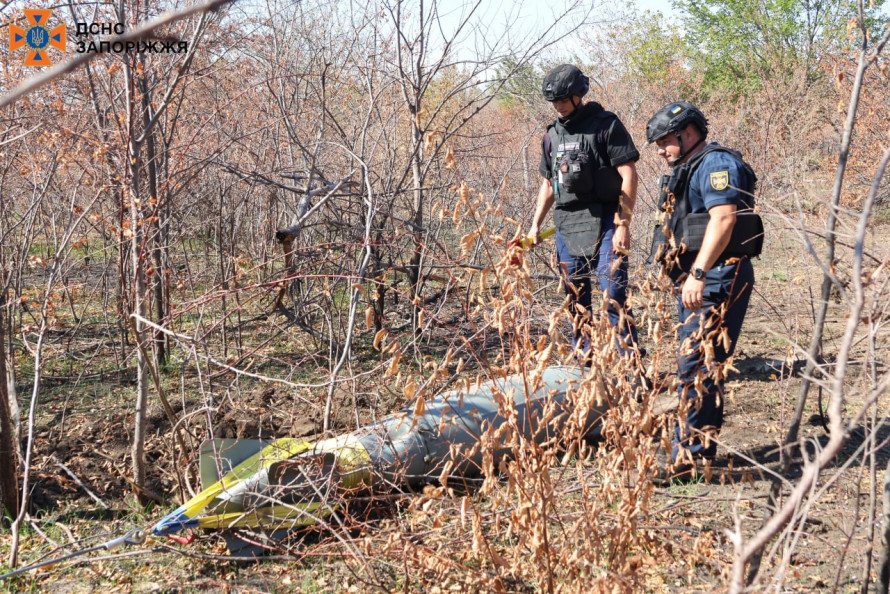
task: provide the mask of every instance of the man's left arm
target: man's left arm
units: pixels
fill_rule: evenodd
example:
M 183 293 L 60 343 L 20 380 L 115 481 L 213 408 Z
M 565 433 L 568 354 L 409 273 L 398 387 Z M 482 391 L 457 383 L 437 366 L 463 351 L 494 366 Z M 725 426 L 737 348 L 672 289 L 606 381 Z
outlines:
M 638 176 L 634 160 L 615 166 L 622 180 L 618 209 L 615 215 L 615 229 L 613 239 L 613 252 L 617 254 L 625 254 L 629 253 L 631 243 L 630 234 L 630 226 L 633 210 L 637 199 Z
M 707 271 L 711 268 L 723 252 L 729 243 L 733 228 L 736 222 L 736 214 L 737 206 L 733 204 L 720 204 L 712 207 L 708 210 L 710 217 L 700 249 L 691 268 L 698 268 Z M 696 280 L 693 275 L 689 273 L 683 286 L 682 293 L 682 303 L 687 310 L 698 310 L 703 304 L 703 291 L 705 284 L 705 279 Z

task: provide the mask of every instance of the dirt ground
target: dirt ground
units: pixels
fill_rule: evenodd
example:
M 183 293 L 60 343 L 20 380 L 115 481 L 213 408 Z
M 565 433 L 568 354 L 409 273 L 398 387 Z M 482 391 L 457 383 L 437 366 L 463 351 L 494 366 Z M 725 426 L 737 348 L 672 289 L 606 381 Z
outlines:
M 701 553 L 697 564 L 662 562 L 646 581 L 646 591 L 723 591 L 733 552 L 727 533 L 738 520 L 748 535 L 762 522 L 771 484 L 780 465 L 779 450 L 797 399 L 803 354 L 812 324 L 811 295 L 818 292 L 819 270 L 812 264 L 789 265 L 793 258 L 787 251 L 756 263 L 758 285 L 735 357 L 736 372 L 727 383 L 726 423 L 721 434 L 719 454 L 706 478 L 694 483 L 659 489 L 646 525 L 668 538 L 676 549 L 694 548 Z M 196 459 L 162 460 L 170 442 L 169 424 L 159 406 L 153 404 L 147 456 L 151 470 L 149 490 L 159 503 L 143 512 L 129 494 L 127 453 L 132 417 L 126 396 L 132 392 L 132 377 L 100 375 L 77 382 L 77 391 L 67 391 L 65 377 L 46 377 L 45 416 L 36 435 L 35 489 L 32 498 L 33 528 L 25 529 L 19 561 L 34 563 L 65 542 L 69 552 L 119 534 L 134 526 L 147 527 L 175 506 L 173 498 L 183 474 L 196 471 Z M 335 552 L 338 540 L 323 531 L 308 536 L 304 549 L 314 554 L 257 564 L 239 564 L 223 560 L 225 545 L 217 536 L 203 537 L 190 546 L 154 539 L 140 547 L 100 553 L 102 560 L 70 567 L 59 566 L 3 582 L 1 588 L 81 592 L 100 588 L 112 591 L 364 591 L 359 574 Z M 796 526 L 783 571 L 774 566 L 782 553 L 770 555 L 764 574 L 784 580 L 778 591 L 858 591 L 863 577 L 870 495 L 868 459 L 861 454 L 863 427 L 852 429 L 844 456 L 820 478 L 818 502 Z M 217 401 L 213 419 L 217 437 L 311 437 L 321 422 L 316 411 L 295 401 L 287 390 L 265 384 Z M 365 421 L 392 409 L 392 394 L 360 395 L 336 393 L 336 421 L 343 427 L 354 422 L 353 404 L 359 404 Z M 814 387 L 807 402 L 801 434 L 816 444 L 825 442 L 820 391 Z M 842 304 L 832 303 L 825 352 L 831 353 L 845 319 Z M 392 531 L 391 519 L 405 503 L 376 510 L 364 530 Z M 194 396 L 174 399 L 176 412 L 199 409 L 202 401 Z M 885 447 L 875 457 L 879 482 L 889 454 Z M 555 474 L 570 493 L 577 478 L 555 469 Z M 659 396 L 660 409 L 671 409 L 675 397 L 665 392 Z M 457 504 L 445 497 L 432 504 L 448 511 Z M 394 567 L 393 587 L 407 588 Z M 0 537 L 0 545 L 6 552 L 11 538 L 8 533 Z M 801 462 L 798 457 L 790 477 L 798 476 Z M 516 591 L 537 591 L 526 585 L 516 585 Z M 879 443 L 889 432 L 879 427 Z

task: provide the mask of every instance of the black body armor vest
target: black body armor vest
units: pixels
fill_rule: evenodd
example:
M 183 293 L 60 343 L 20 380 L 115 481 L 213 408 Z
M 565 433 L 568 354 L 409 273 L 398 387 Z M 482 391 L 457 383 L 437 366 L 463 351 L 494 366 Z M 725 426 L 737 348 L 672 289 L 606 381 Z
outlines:
M 574 257 L 592 257 L 596 252 L 602 228 L 602 218 L 617 208 L 621 191 L 622 179 L 616 168 L 610 165 L 608 150 L 608 137 L 612 120 L 617 119 L 616 115 L 603 109 L 599 104 L 590 103 L 577 108 L 584 111 L 565 124 L 558 119 L 549 125 L 544 140 L 544 149 L 550 156 L 551 183 L 555 196 L 554 221 L 570 255 Z
M 604 126 L 605 121 L 618 118 L 615 114 L 600 109 L 572 127 L 572 133 L 558 120 L 549 125 L 547 131 L 549 138 L 552 176 L 551 181 L 554 191 L 557 208 L 571 208 L 585 206 L 592 204 L 617 204 L 620 196 L 622 179 L 616 168 L 610 165 L 605 136 L 608 126 Z
M 753 170 L 743 159 L 739 152 L 712 142 L 689 160 L 675 168 L 672 175 L 661 176 L 661 189 L 658 202 L 659 210 L 666 213 L 665 224 L 656 226 L 649 260 L 667 263 L 670 255 L 678 257 L 683 268 L 692 263 L 695 255 L 701 248 L 707 226 L 710 220 L 710 213 L 692 213 L 688 195 L 689 183 L 694 172 L 708 153 L 715 151 L 727 152 L 743 165 L 749 187 L 739 188 L 748 194 L 743 205 L 738 208 L 730 241 L 719 259 L 734 257 L 759 256 L 763 248 L 764 229 L 760 215 L 754 212 L 754 194 L 757 178 Z

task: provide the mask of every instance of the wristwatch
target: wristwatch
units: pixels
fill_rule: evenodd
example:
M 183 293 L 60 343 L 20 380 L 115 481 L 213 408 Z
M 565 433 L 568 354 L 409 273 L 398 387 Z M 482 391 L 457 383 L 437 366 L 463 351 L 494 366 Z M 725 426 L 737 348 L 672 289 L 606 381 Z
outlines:
M 700 280 L 704 279 L 706 275 L 706 271 L 701 268 L 695 267 L 694 267 L 692 271 L 693 276 L 695 280 Z

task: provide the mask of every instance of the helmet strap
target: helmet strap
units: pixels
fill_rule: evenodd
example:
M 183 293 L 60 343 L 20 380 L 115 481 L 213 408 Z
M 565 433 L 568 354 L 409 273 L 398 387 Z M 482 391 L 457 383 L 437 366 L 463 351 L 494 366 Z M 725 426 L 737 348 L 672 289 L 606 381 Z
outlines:
M 573 108 L 572 112 L 567 116 L 566 115 L 566 119 L 568 119 L 572 117 L 576 112 L 580 103 L 580 99 L 578 103 L 575 102 L 575 95 L 570 95 L 569 97 Z
M 561 122 L 565 122 L 571 119 L 571 118 L 576 112 L 578 108 L 581 104 L 583 102 L 583 98 L 579 98 L 579 101 L 576 103 L 574 99 L 575 95 L 569 95 L 569 98 L 573 106 L 573 110 L 567 115 L 563 117 L 561 116 L 557 118 Z
M 677 138 L 680 153 L 676 159 L 668 162 L 668 165 L 673 168 L 680 164 L 687 155 L 695 150 L 700 145 L 705 141 L 704 137 L 700 137 L 698 141 L 686 150 L 684 152 L 682 137 L 678 130 L 675 134 Z

